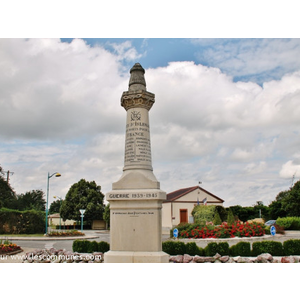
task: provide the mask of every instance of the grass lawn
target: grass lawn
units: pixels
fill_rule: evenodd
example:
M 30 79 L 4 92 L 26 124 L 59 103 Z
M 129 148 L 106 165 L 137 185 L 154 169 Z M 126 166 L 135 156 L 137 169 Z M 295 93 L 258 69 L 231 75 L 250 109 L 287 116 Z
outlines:
M 45 235 L 42 233 L 40 234 L 5 234 L 7 235 L 0 234 L 0 239 L 6 239 L 8 237 L 42 237 Z

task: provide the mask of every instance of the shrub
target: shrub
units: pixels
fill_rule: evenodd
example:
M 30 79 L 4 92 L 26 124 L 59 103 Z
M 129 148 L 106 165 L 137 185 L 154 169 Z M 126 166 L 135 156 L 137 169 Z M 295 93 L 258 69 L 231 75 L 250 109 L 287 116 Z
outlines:
M 217 251 L 220 255 L 224 256 L 225 255 L 229 255 L 229 244 L 226 242 L 222 242 L 218 243 L 218 251 Z
M 207 256 L 214 256 L 217 252 L 218 254 L 218 244 L 215 242 L 210 242 L 212 243 L 208 243 L 206 247 L 204 249 L 204 254 Z
M 203 256 L 204 253 L 203 248 L 197 246 L 195 242 L 190 242 L 186 244 L 185 245 L 185 254 L 188 254 L 192 256 L 199 255 L 199 256 Z
M 205 205 L 197 205 L 199 206 L 195 206 L 192 212 L 195 222 L 201 223 L 204 222 L 212 222 L 215 214 L 216 208 L 216 206 L 212 205 L 207 206 Z
M 300 217 L 286 217 L 282 218 L 278 218 L 276 221 L 276 224 L 282 227 L 284 227 L 285 230 L 299 230 L 300 228 Z
M 0 233 L 7 234 L 24 234 L 45 233 L 45 212 L 33 210 L 21 211 L 3 208 L 0 208 Z
M 88 241 L 84 240 L 80 240 L 78 239 L 73 242 L 72 248 L 73 252 L 86 253 L 87 253 L 88 247 L 88 243 L 91 243 Z
M 227 220 L 227 224 L 231 226 L 233 223 L 234 225 L 235 219 L 233 213 L 231 209 L 229 209 L 228 214 Z
M 166 241 L 162 243 L 162 250 L 170 255 L 184 255 L 186 251 L 186 247 L 184 243 L 183 242 L 175 241 Z
M 74 252 L 84 253 L 101 252 L 103 253 L 109 251 L 110 246 L 109 245 L 107 242 L 103 241 L 101 241 L 98 243 L 95 241 L 80 240 L 78 239 L 73 242 L 72 248 Z
M 251 256 L 251 247 L 250 242 L 244 242 L 242 241 L 230 247 L 229 251 L 230 255 L 235 256 Z
M 87 251 L 85 252 L 90 253 L 97 252 L 98 250 L 98 243 L 95 241 L 90 241 L 87 245 Z
M 299 239 L 297 240 L 288 240 L 283 242 L 283 245 L 284 255 L 300 255 L 300 241 Z
M 100 241 L 98 244 L 98 246 L 97 251 L 100 252 L 104 253 L 110 250 L 110 246 L 109 243 L 108 243 L 104 241 Z
M 217 210 L 215 211 L 214 220 L 213 221 L 214 225 L 221 225 L 222 221 L 219 214 Z
M 263 253 L 268 253 L 274 256 L 280 256 L 284 255 L 283 246 L 281 242 L 273 241 L 263 241 L 259 242 L 254 242 L 252 245 L 252 255 L 255 256 L 259 255 Z

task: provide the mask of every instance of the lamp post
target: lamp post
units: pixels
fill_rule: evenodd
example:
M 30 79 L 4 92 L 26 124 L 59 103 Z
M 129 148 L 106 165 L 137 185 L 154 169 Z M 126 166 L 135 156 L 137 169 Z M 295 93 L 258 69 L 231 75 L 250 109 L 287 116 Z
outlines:
M 63 199 L 60 197 L 56 196 L 52 197 L 55 198 L 56 200 L 56 198 L 60 200 L 60 207 L 61 209 L 62 201 Z M 59 210 L 60 219 L 59 222 L 59 230 L 61 230 L 61 214 Z
M 81 232 L 83 232 L 83 220 L 84 214 L 86 210 L 85 209 L 81 209 L 79 210 L 81 214 Z
M 48 206 L 49 190 L 49 179 L 55 175 L 55 177 L 60 177 L 61 175 L 60 173 L 56 172 L 51 175 L 50 175 L 48 171 L 47 180 L 47 192 L 46 209 L 46 218 L 45 225 L 46 223 L 45 235 L 49 234 L 48 233 Z

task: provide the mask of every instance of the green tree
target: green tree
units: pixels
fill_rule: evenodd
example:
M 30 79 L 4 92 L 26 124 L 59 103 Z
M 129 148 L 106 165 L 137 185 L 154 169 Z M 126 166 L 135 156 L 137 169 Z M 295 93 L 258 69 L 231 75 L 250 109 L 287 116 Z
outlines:
M 4 173 L 2 168 L 0 165 L 0 208 L 3 207 L 9 208 L 12 209 L 14 208 L 17 198 L 15 193 L 10 185 L 4 178 Z
M 91 224 L 93 220 L 99 220 L 103 219 L 104 206 L 103 203 L 104 196 L 101 190 L 101 186 L 98 186 L 95 181 L 89 182 L 82 178 L 79 182 L 72 185 L 67 194 L 64 201 L 62 201 L 61 210 L 60 209 L 61 216 L 64 221 L 68 219 L 79 220 L 80 218 L 80 209 L 85 209 L 84 220 L 89 224 Z
M 34 190 L 27 192 L 24 194 L 17 195 L 17 207 L 14 208 L 20 210 L 22 211 L 25 210 L 30 210 L 45 211 L 46 203 L 45 199 L 44 198 L 44 192 L 41 190 Z
M 287 212 L 287 216 L 300 216 L 300 181 L 299 181 L 294 184 L 294 185 L 282 200 L 282 205 L 283 209 Z
M 61 204 L 62 204 L 62 200 L 57 200 L 53 201 L 50 205 L 49 212 L 49 214 L 59 213 L 60 212 Z
M 287 215 L 286 211 L 284 209 L 283 198 L 284 200 L 287 196 L 288 197 L 290 191 L 286 190 L 287 191 L 282 191 L 277 195 L 275 200 L 270 203 L 269 208 L 269 214 L 270 218 L 275 220 L 280 217 L 286 217 Z
M 232 225 L 235 221 L 234 215 L 231 209 L 229 208 L 228 212 L 228 216 L 227 221 L 228 225 Z
M 221 225 L 222 223 L 222 221 L 219 214 L 217 210 L 215 212 L 213 221 L 214 225 Z

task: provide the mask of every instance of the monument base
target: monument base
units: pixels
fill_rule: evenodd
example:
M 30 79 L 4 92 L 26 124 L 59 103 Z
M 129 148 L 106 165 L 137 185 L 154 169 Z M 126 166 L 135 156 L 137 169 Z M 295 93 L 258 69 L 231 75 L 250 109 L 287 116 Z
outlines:
M 104 263 L 169 263 L 169 255 L 162 251 L 156 252 L 151 252 L 129 251 L 109 251 L 105 253 L 104 254 Z

